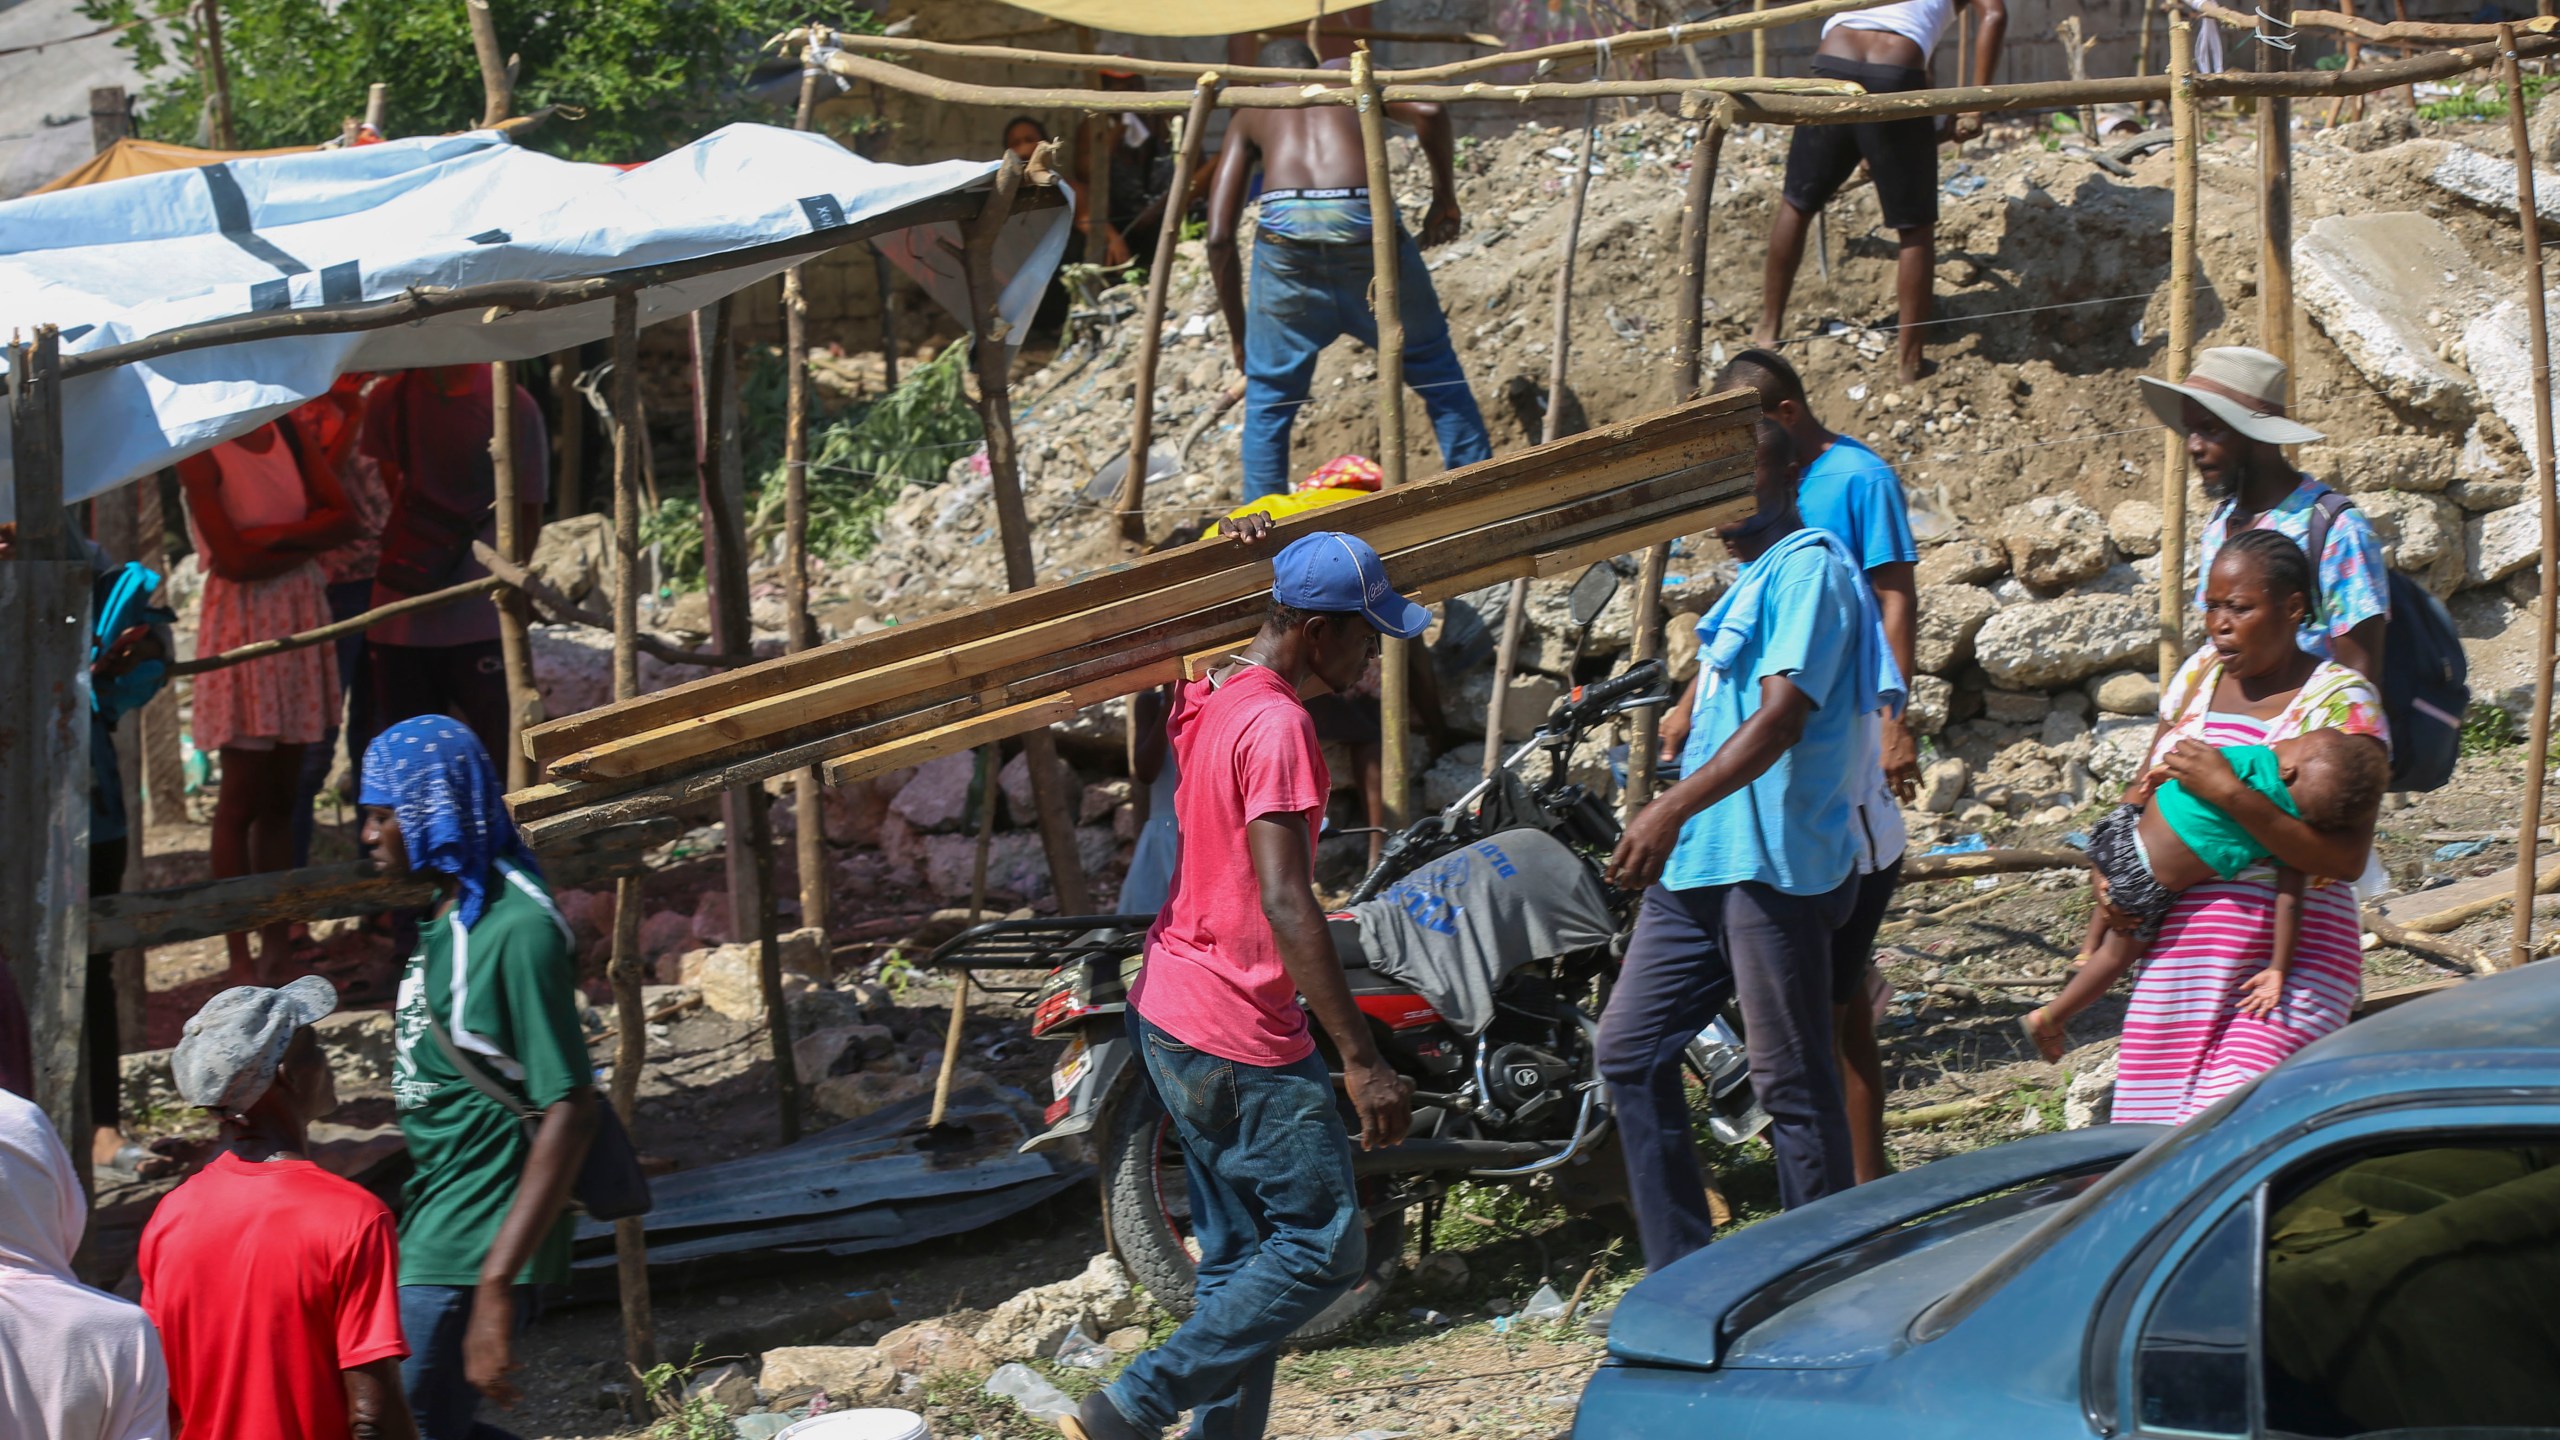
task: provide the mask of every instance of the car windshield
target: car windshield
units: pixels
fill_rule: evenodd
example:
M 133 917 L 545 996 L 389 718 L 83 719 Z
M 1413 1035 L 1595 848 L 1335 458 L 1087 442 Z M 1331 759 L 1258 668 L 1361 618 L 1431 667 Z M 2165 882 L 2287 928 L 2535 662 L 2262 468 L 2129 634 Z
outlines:
M 2171 1160 L 2228 1116 L 2256 1088 L 2254 1080 L 2161 1137 L 2061 1207 L 1960 1286 L 1923 1311 L 1911 1332 L 1915 1341 L 1926 1343 L 1948 1332 L 2023 1269 L 2056 1244 L 2090 1214 L 2111 1201 L 2115 1193 Z

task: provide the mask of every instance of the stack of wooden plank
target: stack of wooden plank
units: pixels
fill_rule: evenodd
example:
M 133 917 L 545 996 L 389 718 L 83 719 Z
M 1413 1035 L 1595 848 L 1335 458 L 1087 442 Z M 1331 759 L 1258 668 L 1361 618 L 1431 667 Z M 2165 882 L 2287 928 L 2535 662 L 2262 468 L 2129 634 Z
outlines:
M 1179 674 L 1184 660 L 1248 639 L 1267 608 L 1271 553 L 1297 535 L 1328 529 L 1360 534 L 1382 554 L 1394 584 L 1427 604 L 1515 577 L 1556 575 L 1734 518 L 1750 510 L 1755 398 L 1737 390 L 1289 519 L 1258 551 L 1212 540 L 542 724 L 525 734 L 542 781 L 507 797 L 520 823 L 538 843 L 646 817 L 731 786 L 826 761 L 831 782 L 907 766 L 1061 720 L 1083 707 L 1150 688 Z

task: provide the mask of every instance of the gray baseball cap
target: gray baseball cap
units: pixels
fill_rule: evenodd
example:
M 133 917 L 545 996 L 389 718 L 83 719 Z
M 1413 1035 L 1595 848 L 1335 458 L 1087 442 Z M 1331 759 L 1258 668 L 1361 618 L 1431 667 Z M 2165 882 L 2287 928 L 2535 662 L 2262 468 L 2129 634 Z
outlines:
M 234 1115 L 248 1108 L 268 1091 L 295 1032 L 333 1013 L 339 1003 L 336 989 L 325 977 L 305 976 L 279 988 L 244 986 L 227 989 L 214 996 L 187 1022 L 172 1058 L 173 1077 L 179 1094 L 187 1103 Z

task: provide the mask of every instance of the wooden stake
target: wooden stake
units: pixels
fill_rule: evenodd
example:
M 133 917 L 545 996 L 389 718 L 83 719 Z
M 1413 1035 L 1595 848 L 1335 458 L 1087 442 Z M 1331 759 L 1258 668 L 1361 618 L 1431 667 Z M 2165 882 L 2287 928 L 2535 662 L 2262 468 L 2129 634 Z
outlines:
M 637 697 L 637 566 L 639 518 L 639 451 L 647 442 L 640 426 L 637 295 L 614 296 L 611 358 L 614 544 L 612 561 L 613 685 L 617 701 Z M 619 1030 L 612 1090 L 613 1103 L 636 1142 L 636 1097 L 647 1048 L 638 935 L 642 890 L 636 877 L 616 881 L 615 927 L 607 973 L 615 996 Z M 615 1247 L 627 1362 L 637 1371 L 646 1371 L 658 1363 L 643 1220 L 632 1216 L 615 1222 Z
M 2174 165 L 2170 290 L 2170 339 L 2163 372 L 2174 383 L 2183 382 L 2192 363 L 2197 197 L 2196 147 L 2200 125 L 2194 81 L 2191 25 L 2182 15 L 2172 13 L 2168 26 Z M 2183 619 L 2187 533 L 2186 496 L 2187 458 L 2184 435 L 2173 426 L 2164 436 L 2161 491 L 2163 567 L 2159 592 L 2158 673 L 2165 687 L 2184 658 Z
M 1684 401 L 1700 392 L 1707 381 L 1702 366 L 1704 290 L 1712 205 L 1723 145 L 1728 133 L 1722 106 L 1701 116 L 1681 218 L 1678 257 L 1679 291 L 1673 338 L 1676 397 Z M 1659 658 L 1663 625 L 1661 587 L 1668 568 L 1669 541 L 1648 548 L 1640 568 L 1635 604 L 1635 661 Z M 1662 712 L 1658 707 L 1634 711 L 1624 798 L 1625 816 L 1630 819 L 1652 798 Z
M 1752 0 L 1751 10 L 1755 26 L 1752 30 L 1752 74 L 1756 77 L 1765 77 L 1768 73 L 1768 30 L 1757 22 L 1764 21 L 1767 8 L 1767 0 Z
M 484 94 L 484 106 L 480 128 L 492 128 L 509 118 L 512 112 L 512 86 L 504 54 L 487 0 L 464 0 Z
M 566 519 L 586 512 L 583 492 L 587 405 L 575 386 L 579 376 L 579 353 L 575 348 L 552 353 L 547 362 L 549 383 L 556 403 L 552 424 L 553 468 L 550 491 L 552 517 Z
M 1154 398 L 1165 304 L 1192 174 L 1200 159 L 1208 120 L 1221 81 L 1213 70 L 1199 76 L 1191 108 L 1181 123 L 1176 162 L 1151 266 L 1146 300 L 1139 331 L 1132 436 L 1117 505 L 1119 530 L 1124 542 L 1142 546 L 1148 541 L 1143 498 L 1150 465 Z
M 2294 362 L 2294 302 L 2291 265 L 2292 231 L 2291 99 L 2280 96 L 2261 97 L 2256 118 L 2260 185 L 2260 336 L 2262 347 L 2285 363 L 2289 383 Z M 2291 52 L 2266 42 L 2269 25 L 2262 23 L 2255 45 L 2255 69 L 2261 73 L 2283 73 L 2292 68 Z M 2293 13 L 2291 0 L 2261 0 L 2260 13 L 2280 27 Z
M 1580 231 L 1586 208 L 1591 165 L 1596 142 L 1597 99 L 1586 101 L 1580 159 L 1570 194 L 1566 224 L 1559 241 L 1552 311 L 1551 357 L 1541 443 L 1551 443 L 1561 438 L 1561 421 L 1570 350 L 1571 288 Z M 1505 703 L 1524 627 L 1529 581 L 1522 578 L 1513 580 L 1508 591 L 1487 718 L 1482 774 L 1490 779 L 1499 767 L 1504 743 L 1503 726 Z
M 2154 17 L 2158 9 L 2158 0 L 2143 0 L 2141 18 L 2138 31 L 2137 54 L 2134 73 L 2136 77 L 2146 77 L 2150 74 L 2149 63 L 2151 55 L 2151 33 Z
M 997 811 L 1002 799 L 999 783 L 999 747 L 992 743 L 979 747 L 977 768 L 980 812 L 974 855 L 969 921 L 972 927 L 980 922 L 985 912 L 989 865 Z M 927 1126 L 929 1132 L 943 1124 L 965 1029 L 971 982 L 970 972 L 964 969 L 955 972 L 954 998 Z
M 368 86 L 366 107 L 363 124 L 378 137 L 387 138 L 387 84 L 376 82 Z
M 510 587 L 496 591 L 507 701 L 506 767 L 510 789 L 530 783 L 535 772 L 522 742 L 523 731 L 545 719 L 540 693 L 534 681 L 528 632 L 530 617 L 529 601 L 522 592 Z M 520 491 L 514 431 L 515 383 L 510 363 L 497 361 L 490 366 L 492 424 L 488 446 L 493 466 L 496 549 L 519 565 L 531 559 L 535 538 L 522 533 Z
M 2096 41 L 2083 38 L 2081 17 L 2076 14 L 2064 17 L 2056 27 L 2069 77 L 2075 82 L 2086 80 L 2086 50 Z M 2093 146 L 2097 143 L 2097 126 L 2094 107 L 2083 104 L 2075 113 L 2085 142 Z
M 210 105 L 210 137 L 215 150 L 230 150 L 238 148 L 222 33 L 221 0 L 196 0 L 201 7 L 201 54 Z
M 784 567 L 787 650 L 804 651 L 818 642 L 809 596 L 807 460 L 809 419 L 806 316 L 803 269 L 795 265 L 785 272 L 782 293 L 786 385 Z M 801 925 L 827 934 L 830 921 L 830 877 L 823 821 L 822 779 L 816 766 L 806 766 L 794 772 L 795 850 Z M 821 69 L 804 65 L 794 128 L 805 133 L 811 127 Z
M 2560 635 L 2560 499 L 2555 477 L 2547 300 L 2532 152 L 2519 64 L 2511 28 L 2501 26 L 2502 71 L 2508 98 L 2508 120 L 2517 178 L 2519 213 L 2526 254 L 2527 309 L 2533 353 L 2534 452 L 2541 535 L 2534 709 L 2531 718 L 2522 815 L 2518 837 L 2517 886 L 2508 965 L 2521 965 L 2532 959 L 2532 902 L 2552 724 L 2554 646 Z
M 1009 215 L 1026 166 L 1020 157 L 1007 152 L 980 216 L 967 227 L 964 255 L 971 313 L 975 323 L 974 361 L 989 462 L 991 492 L 997 514 L 1009 590 L 1034 589 L 1037 579 L 1010 410 L 1009 385 L 1012 351 L 1000 314 L 992 261 L 994 243 Z M 1044 727 L 1023 736 L 1023 749 L 1053 888 L 1062 915 L 1090 914 L 1089 889 L 1076 846 L 1073 817 L 1061 785 L 1065 777 L 1052 734 Z
M 1400 307 L 1399 250 L 1402 230 L 1386 148 L 1384 104 L 1373 76 L 1371 55 L 1364 46 L 1351 55 L 1352 86 L 1363 145 L 1372 217 L 1373 282 L 1370 296 L 1377 334 L 1379 460 L 1385 489 L 1401 485 L 1406 477 L 1403 362 L 1405 339 Z M 1409 823 L 1411 806 L 1411 708 L 1407 642 L 1390 638 L 1383 643 L 1381 662 L 1381 773 L 1386 825 L 1399 831 Z

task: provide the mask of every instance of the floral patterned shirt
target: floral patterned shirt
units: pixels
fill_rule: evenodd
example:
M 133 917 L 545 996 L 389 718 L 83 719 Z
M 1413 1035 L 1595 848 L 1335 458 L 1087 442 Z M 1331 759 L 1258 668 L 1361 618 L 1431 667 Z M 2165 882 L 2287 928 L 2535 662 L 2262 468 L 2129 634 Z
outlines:
M 2329 527 L 2322 556 L 2317 557 L 2318 613 L 2306 620 L 2296 639 L 2301 649 L 2325 660 L 2333 658 L 2333 637 L 2345 633 L 2366 620 L 2389 614 L 2388 581 L 2381 544 L 2361 509 L 2350 507 L 2340 512 Z M 2320 483 L 2304 474 L 2295 490 L 2274 508 L 2257 516 L 2250 528 L 2268 528 L 2283 534 L 2307 551 Z M 2195 602 L 2200 612 L 2204 602 L 2204 580 L 2227 536 L 2237 499 L 2226 498 L 2215 506 L 2202 532 Z
M 2333 661 L 2323 660 L 2284 709 L 2264 722 L 2264 743 L 2293 738 L 2314 730 L 2335 728 L 2350 734 L 2367 734 L 2388 743 L 2388 728 L 2380 696 L 2368 678 Z M 2160 717 L 2163 728 L 2145 764 L 2145 773 L 2183 739 L 2194 738 L 2224 744 L 2208 735 L 2212 697 L 2223 675 L 2223 660 L 2210 644 L 2201 647 L 2181 667 L 2161 694 Z

